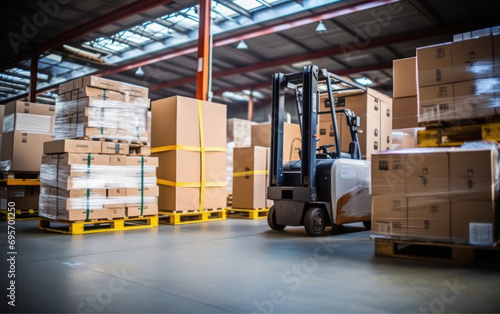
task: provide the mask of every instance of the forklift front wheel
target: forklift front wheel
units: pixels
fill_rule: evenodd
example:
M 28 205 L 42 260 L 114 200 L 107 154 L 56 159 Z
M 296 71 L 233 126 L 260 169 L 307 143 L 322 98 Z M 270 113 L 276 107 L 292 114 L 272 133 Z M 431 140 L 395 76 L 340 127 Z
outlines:
M 326 219 L 327 219 L 325 211 L 321 208 L 310 208 L 306 213 L 304 220 L 304 226 L 307 233 L 311 236 L 318 236 L 322 235 L 326 227 Z
M 282 230 L 287 226 L 285 225 L 281 225 L 277 224 L 276 219 L 275 206 L 272 206 L 268 212 L 267 219 L 269 227 L 273 230 Z

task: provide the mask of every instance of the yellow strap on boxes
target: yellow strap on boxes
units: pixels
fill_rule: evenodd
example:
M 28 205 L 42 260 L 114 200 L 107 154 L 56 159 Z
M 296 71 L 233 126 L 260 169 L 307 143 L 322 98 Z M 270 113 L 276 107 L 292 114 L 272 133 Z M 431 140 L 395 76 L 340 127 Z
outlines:
M 184 145 L 169 145 L 167 146 L 163 146 L 151 149 L 151 153 L 157 153 L 169 151 L 181 150 L 186 151 L 201 152 L 201 147 Z M 226 147 L 205 147 L 205 151 L 208 152 L 226 152 Z
M 255 175 L 265 174 L 266 176 L 268 173 L 268 171 L 266 170 L 255 170 L 253 171 L 249 171 L 233 173 L 233 177 L 241 177 Z
M 157 183 L 160 185 L 170 186 L 175 187 L 196 188 L 200 188 L 201 186 L 201 182 L 177 182 L 166 180 L 161 179 L 157 179 Z M 205 186 L 208 187 L 224 187 L 226 183 L 227 182 L 205 182 Z

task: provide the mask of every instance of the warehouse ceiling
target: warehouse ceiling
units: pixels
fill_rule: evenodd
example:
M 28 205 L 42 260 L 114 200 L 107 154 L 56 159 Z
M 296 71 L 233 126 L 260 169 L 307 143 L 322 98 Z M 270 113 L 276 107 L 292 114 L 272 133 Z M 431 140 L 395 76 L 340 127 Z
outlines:
M 230 116 L 245 117 L 248 95 L 252 92 L 258 109 L 269 104 L 271 75 L 276 72 L 297 72 L 305 65 L 314 63 L 333 72 L 374 87 L 390 95 L 392 91 L 392 59 L 415 56 L 415 48 L 453 40 L 453 34 L 494 26 L 498 21 L 493 0 L 443 0 L 439 1 L 419 0 L 348 1 L 334 0 L 212 0 L 212 15 L 214 40 L 213 63 L 213 89 L 216 101 L 231 104 L 228 108 Z M 94 74 L 150 87 L 152 100 L 175 95 L 195 96 L 196 42 L 198 34 L 197 1 L 167 1 L 162 5 L 118 21 L 41 53 L 38 74 L 38 90 L 46 91 L 36 99 L 43 102 L 54 102 L 55 86 L 67 80 L 87 74 Z M 2 35 L 0 39 L 0 103 L 22 96 L 26 97 L 29 80 L 30 60 L 10 62 L 16 55 L 43 43 L 55 35 L 98 18 L 134 1 L 125 0 L 113 1 L 96 0 L 76 1 L 48 0 L 44 3 L 58 3 L 57 7 L 45 8 L 45 12 L 54 13 L 44 24 L 37 28 L 38 34 L 20 46 L 17 54 L 12 44 L 13 33 L 21 35 L 44 9 L 32 1 L 3 2 L 2 9 L 10 14 L 2 20 Z M 326 31 L 317 31 L 319 20 L 325 27 Z M 266 119 L 264 110 L 258 120 Z

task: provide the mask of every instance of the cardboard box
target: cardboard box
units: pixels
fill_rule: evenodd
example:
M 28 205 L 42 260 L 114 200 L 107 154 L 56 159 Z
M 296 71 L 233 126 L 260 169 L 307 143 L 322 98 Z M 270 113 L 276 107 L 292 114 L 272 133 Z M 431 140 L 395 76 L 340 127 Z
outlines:
M 439 194 L 446 195 L 449 191 L 449 160 L 448 149 L 429 149 L 427 150 L 419 149 L 407 150 L 405 165 L 407 172 L 407 180 L 406 195 L 426 195 Z
M 44 154 L 42 157 L 42 164 L 57 165 L 57 164 L 62 165 L 103 165 L 105 166 L 110 165 L 110 159 L 108 155 L 90 154 L 68 153 L 64 153 L 60 154 L 49 154 L 51 155 Z M 90 162 L 88 161 L 90 157 Z
M 107 189 L 107 197 L 126 197 L 127 195 L 127 189 Z
M 35 133 L 52 134 L 54 130 L 53 129 L 53 123 L 54 121 L 52 116 L 18 113 L 14 113 L 4 117 L 3 129 L 3 133 L 18 131 L 28 133 Z
M 145 216 L 150 215 L 156 215 L 158 214 L 158 210 L 159 208 L 157 203 L 147 203 L 142 206 L 142 210 L 140 206 L 133 207 L 129 205 L 126 209 L 126 216 L 129 217 Z
M 101 153 L 104 154 L 129 155 L 129 144 L 127 143 L 121 143 L 105 142 L 101 142 Z
M 71 153 L 78 153 L 97 154 L 101 153 L 101 149 L 102 149 L 100 141 L 82 140 L 77 140 L 65 139 L 63 140 L 58 140 L 47 142 L 44 145 L 43 152 L 46 154 Z
M 5 161 L 5 167 L 2 171 L 40 171 L 41 162 L 44 142 L 53 140 L 54 137 L 51 135 L 35 133 L 25 133 L 15 131 L 17 132 L 4 133 L 2 139 L 2 145 L 1 158 L 2 162 Z
M 420 87 L 440 84 L 444 84 L 453 82 L 452 51 L 452 47 L 451 43 L 445 43 L 432 46 L 417 48 L 417 66 L 418 86 Z
M 411 116 L 407 117 L 393 118 L 393 129 L 398 129 L 413 128 L 418 126 L 418 116 Z
M 157 157 L 135 156 L 123 156 L 111 155 L 113 156 L 109 156 L 110 162 L 112 165 L 127 166 L 149 166 L 158 167 L 159 165 L 159 158 Z
M 392 149 L 395 150 L 405 149 L 412 148 L 417 148 L 417 142 L 416 138 L 414 134 L 409 134 L 403 131 L 397 130 L 393 130 L 392 137 Z
M 86 86 L 73 90 L 71 100 L 77 100 L 83 97 L 92 97 L 100 99 L 105 100 L 124 101 L 124 96 L 120 93 L 115 91 L 109 90 L 90 87 Z
M 470 80 L 492 76 L 493 72 L 493 45 L 491 36 L 484 37 L 454 42 L 452 46 L 453 80 L 456 82 Z
M 58 91 L 59 95 L 61 95 L 70 92 L 74 90 L 74 84 L 75 80 L 71 80 L 73 81 L 66 82 L 59 85 Z
M 417 95 L 417 85 L 416 62 L 416 57 L 409 58 L 400 59 L 396 60 L 393 60 L 393 88 L 394 98 L 403 97 L 409 97 Z
M 372 196 L 372 233 L 375 234 L 395 236 L 406 236 L 408 231 L 408 221 L 407 198 L 404 196 L 396 196 L 385 195 L 381 196 Z
M 392 103 L 388 103 L 382 100 L 381 112 L 380 129 L 380 151 L 383 151 L 392 149 L 392 133 L 393 127 L 392 123 L 393 119 L 393 114 Z
M 485 117 L 491 117 L 495 115 L 495 99 L 494 90 L 500 90 L 500 79 L 496 78 L 488 78 L 486 79 L 481 79 L 462 82 L 458 83 L 454 83 L 455 115 L 455 120 Z
M 326 117 L 325 115 L 324 119 L 322 116 L 319 125 L 319 130 L 318 134 L 319 140 L 317 143 L 317 147 L 324 145 L 331 144 L 335 144 L 335 135 L 332 122 L 330 116 Z M 350 136 L 349 130 L 346 123 L 345 119 L 345 115 L 338 113 L 336 116 L 338 127 L 339 139 L 342 144 L 344 137 L 343 137 L 344 133 L 349 134 L 349 137 L 345 140 L 351 141 Z M 334 147 L 328 149 L 331 150 L 336 148 Z
M 439 85 L 423 87 L 419 88 L 419 122 L 440 121 L 444 121 L 453 120 L 455 117 L 453 84 L 447 84 L 443 85 Z
M 394 119 L 402 117 L 417 117 L 418 115 L 418 101 L 417 96 L 411 96 L 413 97 L 398 98 L 394 98 L 393 101 L 393 117 Z
M 109 210 L 109 214 L 108 219 L 123 218 L 127 217 L 126 214 L 126 208 L 124 207 L 105 207 Z
M 227 142 L 234 142 L 236 147 L 251 147 L 251 136 L 252 126 L 253 122 L 248 120 L 232 118 L 227 120 Z
M 455 199 L 461 199 L 493 201 L 498 198 L 496 187 L 498 183 L 498 169 L 497 164 L 498 154 L 494 149 L 484 148 L 476 149 L 462 149 L 450 150 L 449 156 L 450 170 L 450 191 Z
M 203 126 L 202 130 L 205 147 L 213 147 L 222 148 L 226 147 L 226 106 L 218 104 L 184 97 L 177 96 L 155 101 L 152 105 L 152 148 L 173 145 L 181 145 L 197 147 L 201 146 L 199 113 L 200 107 L 203 115 L 202 122 Z M 201 161 L 201 153 L 197 151 L 179 150 L 173 150 L 152 154 L 159 159 L 158 178 L 172 182 L 186 182 L 189 187 L 181 187 L 172 185 L 160 185 L 159 207 L 162 210 L 192 210 L 200 208 Z M 205 163 L 203 169 L 206 187 L 204 194 L 203 208 L 226 208 L 226 152 L 220 152 L 206 151 L 205 156 Z
M 18 210 L 39 209 L 39 204 L 40 186 L 0 186 L 0 210 L 8 210 L 8 202 L 13 202 L 16 204 L 15 209 Z
M 97 88 L 110 90 L 115 91 L 132 96 L 137 97 L 148 98 L 148 93 L 149 91 L 147 87 L 144 87 L 127 83 L 112 80 L 94 76 L 91 75 L 81 78 L 81 87 L 80 84 L 80 80 L 77 80 L 77 84 L 73 89 L 90 86 Z
M 18 113 L 54 116 L 55 114 L 55 106 L 51 105 L 42 104 L 26 102 L 17 101 L 15 102 L 9 103 L 5 105 L 4 117 L 5 117 L 11 114 Z
M 372 155 L 371 168 L 371 195 L 406 195 L 406 182 L 408 174 L 406 167 L 406 153 L 393 151 L 389 152 L 379 153 Z
M 451 200 L 451 238 L 454 242 L 465 243 L 475 245 L 483 245 L 487 246 L 494 245 L 498 240 L 498 228 L 495 224 L 495 218 L 498 214 L 498 204 L 494 201 L 464 200 Z
M 106 189 L 73 189 L 67 190 L 53 187 L 41 186 L 41 193 L 49 195 L 57 196 L 63 198 L 84 198 L 88 197 L 95 198 L 100 198 L 104 199 L 106 196 Z
M 151 186 L 153 187 L 136 188 L 132 188 L 126 189 L 126 192 L 127 196 L 159 196 L 159 187 L 157 186 Z
M 448 198 L 424 197 L 408 197 L 408 236 L 411 237 L 438 240 L 449 240 L 451 235 L 450 220 L 450 201 Z
M 299 153 L 302 144 L 301 139 L 300 125 L 294 124 L 284 123 L 283 148 L 283 163 L 293 160 L 300 160 Z M 263 123 L 259 124 L 252 125 L 252 146 L 271 147 L 271 123 Z
M 267 199 L 268 176 L 269 160 L 269 148 L 256 146 L 248 148 L 235 148 L 234 153 L 233 192 L 232 207 L 239 209 L 246 209 L 265 208 L 269 207 Z M 244 172 L 248 174 L 243 176 Z

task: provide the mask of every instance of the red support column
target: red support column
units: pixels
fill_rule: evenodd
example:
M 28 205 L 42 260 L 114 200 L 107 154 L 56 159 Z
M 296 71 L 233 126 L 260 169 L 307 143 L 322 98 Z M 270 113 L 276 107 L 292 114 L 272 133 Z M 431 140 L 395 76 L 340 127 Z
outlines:
M 209 41 L 210 43 L 210 26 L 211 0 L 200 0 L 199 15 L 199 29 L 198 48 L 197 71 L 197 75 L 196 79 L 197 85 L 197 91 L 196 98 L 200 100 L 207 100 L 209 84 L 209 72 L 210 48 Z
M 38 53 L 36 53 L 36 49 L 32 56 L 31 60 L 30 71 L 30 79 L 29 92 L 28 101 L 31 102 L 35 103 L 36 101 L 37 82 L 38 62 Z
M 252 90 L 249 96 L 248 105 L 248 119 L 249 121 L 253 121 L 254 115 L 254 103 L 253 94 L 253 90 Z

